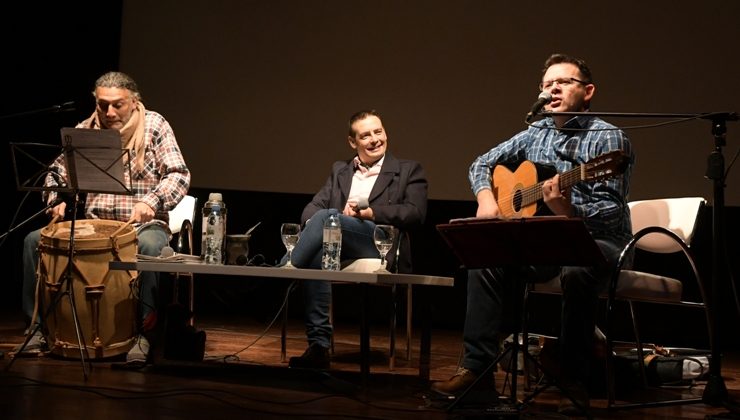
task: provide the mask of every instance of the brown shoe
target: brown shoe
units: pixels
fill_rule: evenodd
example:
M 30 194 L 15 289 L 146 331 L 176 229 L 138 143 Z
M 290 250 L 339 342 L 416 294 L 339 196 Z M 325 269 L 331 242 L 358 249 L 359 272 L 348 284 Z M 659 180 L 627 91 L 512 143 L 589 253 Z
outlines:
M 432 391 L 445 396 L 455 395 L 467 389 L 475 382 L 479 375 L 468 369 L 464 368 L 460 368 L 456 374 L 446 381 L 438 381 L 433 383 L 430 388 Z M 475 386 L 476 389 L 493 389 L 493 384 L 492 380 L 481 379 Z

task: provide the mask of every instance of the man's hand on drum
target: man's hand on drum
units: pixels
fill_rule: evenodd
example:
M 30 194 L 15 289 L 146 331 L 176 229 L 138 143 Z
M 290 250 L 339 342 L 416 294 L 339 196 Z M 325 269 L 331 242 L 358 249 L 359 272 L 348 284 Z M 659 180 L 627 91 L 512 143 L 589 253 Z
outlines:
M 150 206 L 143 202 L 137 202 L 134 206 L 132 210 L 131 221 L 141 223 L 146 223 L 150 221 L 154 218 L 155 212 Z
M 53 218 L 58 216 L 59 220 L 63 220 L 65 215 L 66 206 L 66 202 L 61 202 L 61 203 L 57 205 L 49 210 L 49 215 Z

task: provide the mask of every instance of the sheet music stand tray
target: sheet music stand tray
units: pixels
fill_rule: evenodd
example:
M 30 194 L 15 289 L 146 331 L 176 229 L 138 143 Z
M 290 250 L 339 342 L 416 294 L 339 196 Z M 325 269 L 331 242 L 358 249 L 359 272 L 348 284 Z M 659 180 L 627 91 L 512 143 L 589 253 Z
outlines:
M 447 224 L 437 225 L 437 229 L 460 262 L 468 269 L 531 265 L 556 266 L 589 266 L 607 262 L 587 228 L 582 219 L 559 216 L 536 216 L 516 219 L 482 219 L 478 218 L 456 219 Z M 516 365 L 520 349 L 519 334 L 515 328 L 512 345 L 500 354 L 478 379 L 485 377 L 509 350 L 514 353 L 509 357 L 513 365 L 510 386 L 510 397 L 512 405 L 517 403 L 517 370 Z M 452 409 L 476 384 L 472 384 L 447 409 Z M 515 286 L 513 299 L 519 299 Z M 526 351 L 523 357 L 532 358 Z M 538 365 L 536 360 L 530 360 Z
M 127 185 L 125 180 L 123 158 L 130 159 L 129 150 L 121 148 L 121 138 L 118 130 L 107 130 L 72 128 L 61 128 L 62 152 L 65 159 L 67 171 L 67 184 L 60 187 L 43 188 L 32 184 L 20 183 L 15 160 L 15 149 L 12 149 L 17 182 L 19 190 L 68 192 L 75 194 L 70 229 L 68 263 L 60 288 L 66 284 L 64 291 L 58 294 L 43 314 L 41 322 L 36 322 L 36 326 L 27 336 L 17 353 L 22 353 L 33 335 L 38 332 L 42 324 L 59 303 L 65 294 L 69 299 L 76 334 L 80 351 L 80 358 L 85 379 L 88 375 L 86 361 L 87 357 L 87 347 L 80 326 L 74 298 L 72 275 L 75 248 L 74 244 L 76 213 L 79 202 L 79 193 L 85 192 L 106 193 L 122 195 L 133 195 L 130 172 Z M 42 167 L 39 173 L 53 173 L 48 167 L 36 160 Z M 5 368 L 9 370 L 15 358 Z M 31 179 L 38 179 L 37 175 Z

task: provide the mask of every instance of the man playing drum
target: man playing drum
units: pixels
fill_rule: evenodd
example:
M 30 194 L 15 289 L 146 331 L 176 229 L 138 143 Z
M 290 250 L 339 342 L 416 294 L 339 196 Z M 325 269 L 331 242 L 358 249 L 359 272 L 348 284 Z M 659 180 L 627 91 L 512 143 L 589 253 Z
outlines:
M 172 129 L 163 116 L 144 107 L 138 87 L 132 78 L 122 72 L 110 72 L 101 76 L 96 82 L 93 94 L 96 100 L 96 109 L 89 118 L 78 124 L 76 128 L 107 129 L 120 130 L 122 149 L 128 149 L 130 158 L 125 164 L 124 170 L 126 186 L 131 181 L 133 195 L 117 195 L 97 193 L 88 193 L 85 207 L 85 218 L 114 220 L 142 225 L 137 233 L 138 253 L 157 257 L 164 246 L 168 245 L 171 235 L 168 226 L 168 211 L 174 208 L 189 190 L 190 173 L 184 160 Z M 150 345 L 143 334 L 152 328 L 156 320 L 156 294 L 158 279 L 157 273 L 143 272 L 138 276 L 139 316 L 139 334 L 127 356 L 127 362 L 145 362 Z M 27 235 L 24 242 L 23 312 L 29 325 L 33 326 L 33 321 L 37 279 L 36 272 L 39 257 L 37 249 L 42 234 L 37 230 Z M 45 183 L 48 187 L 65 186 L 59 184 L 68 178 L 64 160 L 61 155 L 51 166 L 51 175 L 47 176 Z M 46 345 L 43 334 L 37 332 L 27 345 L 24 351 L 43 350 Z M 51 215 L 64 218 L 66 203 L 62 202 L 50 210 Z M 56 199 L 56 193 L 52 192 L 45 197 L 48 203 Z

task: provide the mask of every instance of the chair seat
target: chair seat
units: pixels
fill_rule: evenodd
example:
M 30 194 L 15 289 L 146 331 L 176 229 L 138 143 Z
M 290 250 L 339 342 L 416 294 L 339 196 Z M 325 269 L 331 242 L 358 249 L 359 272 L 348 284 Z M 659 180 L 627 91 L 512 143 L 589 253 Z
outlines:
M 341 271 L 352 272 L 358 272 L 371 273 L 381 268 L 381 259 L 377 258 L 362 258 L 353 261 L 344 267 L 343 267 Z
M 681 301 L 682 291 L 682 285 L 681 281 L 668 277 L 661 276 L 643 272 L 628 270 L 622 270 L 619 277 L 616 298 L 624 300 L 647 301 L 656 302 L 677 303 Z M 560 278 L 556 277 L 547 282 L 534 284 L 532 290 L 538 293 L 561 294 Z M 603 292 L 600 297 L 607 298 L 607 292 Z

